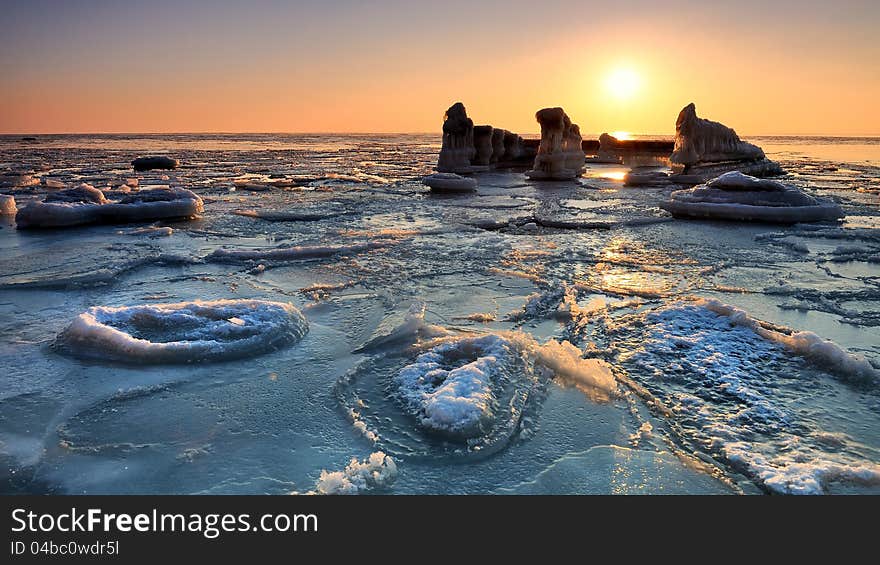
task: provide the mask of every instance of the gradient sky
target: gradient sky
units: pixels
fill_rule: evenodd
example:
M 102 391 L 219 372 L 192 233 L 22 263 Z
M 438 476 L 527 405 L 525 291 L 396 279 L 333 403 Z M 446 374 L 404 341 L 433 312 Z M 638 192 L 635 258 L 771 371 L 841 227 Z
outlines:
M 693 100 L 701 116 L 722 121 L 744 135 L 781 134 L 880 135 L 880 1 L 654 1 L 396 1 L 250 1 L 0 0 L 0 133 L 103 132 L 375 132 L 439 131 L 445 108 L 461 99 L 476 123 L 487 123 L 525 133 L 538 132 L 533 113 L 541 107 L 562 105 L 584 132 L 625 131 L 671 134 L 679 109 Z M 639 76 L 639 89 L 628 99 L 617 98 L 605 85 L 608 76 L 623 67 Z

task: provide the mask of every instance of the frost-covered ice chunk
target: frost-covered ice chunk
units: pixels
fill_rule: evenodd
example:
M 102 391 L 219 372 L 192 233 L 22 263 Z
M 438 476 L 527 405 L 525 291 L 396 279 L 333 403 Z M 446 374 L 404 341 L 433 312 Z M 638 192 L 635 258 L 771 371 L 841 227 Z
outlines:
M 792 223 L 831 220 L 842 218 L 844 213 L 836 203 L 815 198 L 792 186 L 775 181 L 758 179 L 732 170 L 704 184 L 689 189 L 673 191 L 668 202 L 661 203 L 660 207 L 679 217 L 771 222 L 778 223 Z
M 540 376 L 557 377 L 563 382 L 577 386 L 597 399 L 606 399 L 616 391 L 616 382 L 607 364 L 599 360 L 582 358 L 580 350 L 568 342 L 549 341 L 541 346 L 529 335 L 517 331 L 503 334 L 490 334 L 474 337 L 451 338 L 417 357 L 413 363 L 400 370 L 395 379 L 398 394 L 406 409 L 427 429 L 455 438 L 467 439 L 488 436 L 495 425 L 496 412 L 510 393 L 510 385 L 522 379 L 533 382 Z
M 64 227 L 96 223 L 126 223 L 161 219 L 166 220 L 192 218 L 203 212 L 203 203 L 200 197 L 186 189 L 155 189 L 138 191 L 125 194 L 114 200 L 107 199 L 103 192 L 86 183 L 76 188 L 49 193 L 42 202 L 33 202 L 20 209 L 16 216 L 16 225 L 20 229 Z
M 437 173 L 423 177 L 422 182 L 436 192 L 474 192 L 477 188 L 477 181 L 472 178 L 464 177 L 454 173 Z
M 582 166 L 583 162 L 580 158 L 576 159 L 571 146 L 574 136 L 571 120 L 561 107 L 540 109 L 536 114 L 536 118 L 541 126 L 541 140 L 532 170 L 525 172 L 526 176 L 535 180 L 571 180 L 580 175 L 580 168 L 569 168 L 569 164 L 574 166 L 576 160 Z
M 153 169 L 176 169 L 179 165 L 179 160 L 165 156 L 147 156 L 137 158 L 132 161 L 131 164 L 135 171 L 145 171 Z
M 56 339 L 55 346 L 62 352 L 79 357 L 137 363 L 186 363 L 198 361 L 216 361 L 251 356 L 273 350 L 301 339 L 308 332 L 308 323 L 300 311 L 291 304 L 256 300 L 219 300 L 214 301 L 159 304 L 125 307 L 94 307 L 79 315 Z
M 17 211 L 16 203 L 13 195 L 0 195 L 0 215 L 14 215 Z
M 329 472 L 325 470 L 321 472 L 320 477 L 315 486 L 315 493 L 326 495 L 348 495 L 359 494 L 368 490 L 384 488 L 390 486 L 396 478 L 398 473 L 397 465 L 392 458 L 378 450 L 362 461 L 353 458 L 343 471 Z
M 389 246 L 392 242 L 386 241 L 373 241 L 368 242 L 344 245 L 334 245 L 288 246 L 258 249 L 217 249 L 206 257 L 208 261 L 233 263 L 237 262 L 258 260 L 281 261 L 291 261 L 335 256 L 341 254 L 353 254 Z

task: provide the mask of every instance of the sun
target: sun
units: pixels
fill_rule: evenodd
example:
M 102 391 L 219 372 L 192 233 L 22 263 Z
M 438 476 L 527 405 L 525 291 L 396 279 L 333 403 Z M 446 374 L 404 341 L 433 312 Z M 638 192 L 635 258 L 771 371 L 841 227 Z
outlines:
M 640 77 L 636 72 L 628 68 L 620 68 L 613 71 L 606 79 L 605 85 L 608 92 L 615 98 L 619 100 L 626 100 L 632 98 L 638 90 L 640 83 Z

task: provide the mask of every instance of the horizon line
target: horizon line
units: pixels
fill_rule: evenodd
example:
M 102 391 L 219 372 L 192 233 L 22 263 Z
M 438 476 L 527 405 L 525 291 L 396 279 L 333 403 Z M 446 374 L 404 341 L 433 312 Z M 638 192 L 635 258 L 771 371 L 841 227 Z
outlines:
M 68 135 L 72 136 L 103 135 L 353 135 L 433 135 L 442 136 L 442 131 L 285 131 L 99 131 L 90 132 L 0 132 L 0 136 L 5 137 L 14 136 L 19 137 L 52 136 Z M 741 138 L 756 137 L 826 137 L 849 138 L 880 138 L 880 132 L 872 134 L 808 133 L 765 133 L 739 134 Z M 656 133 L 626 132 L 631 135 L 644 136 L 662 136 L 673 137 L 675 133 Z M 541 135 L 538 131 L 518 135 Z M 601 135 L 601 133 L 589 132 L 588 136 Z M 605 133 L 615 133 L 610 131 Z

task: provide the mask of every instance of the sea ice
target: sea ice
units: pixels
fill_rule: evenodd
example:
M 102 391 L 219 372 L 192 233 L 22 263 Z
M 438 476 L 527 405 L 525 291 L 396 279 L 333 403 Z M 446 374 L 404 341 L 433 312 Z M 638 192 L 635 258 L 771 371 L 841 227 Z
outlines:
M 329 472 L 325 470 L 321 472 L 320 477 L 315 486 L 315 493 L 326 495 L 349 495 L 358 494 L 368 490 L 382 488 L 389 486 L 394 482 L 398 473 L 397 465 L 392 458 L 381 451 L 377 451 L 361 462 L 353 458 L 343 471 Z
M 477 181 L 472 178 L 464 177 L 454 173 L 436 173 L 422 178 L 422 182 L 436 192 L 472 192 L 476 190 L 477 186 Z
M 702 185 L 672 192 L 669 201 L 660 204 L 661 208 L 679 217 L 771 222 L 776 223 L 791 223 L 834 220 L 843 217 L 843 212 L 835 203 L 815 198 L 792 186 L 769 180 L 763 180 L 732 170 Z
M 103 192 L 87 184 L 76 188 L 49 193 L 42 202 L 33 202 L 20 209 L 15 217 L 18 229 L 43 228 L 54 228 L 96 223 L 125 223 L 155 220 L 185 219 L 194 217 L 203 212 L 203 200 L 191 191 L 183 189 L 154 189 L 137 191 L 125 194 L 116 200 L 108 200 Z
M 93 307 L 81 314 L 56 338 L 55 347 L 60 351 L 73 356 L 112 361 L 155 364 L 226 360 L 258 355 L 300 340 L 308 332 L 308 322 L 300 311 L 291 304 L 258 300 L 218 300 L 120 307 Z
M 380 248 L 391 245 L 390 241 L 379 240 L 345 245 L 332 245 L 279 246 L 274 248 L 244 249 L 230 249 L 222 248 L 216 250 L 205 258 L 209 261 L 227 263 L 233 263 L 247 261 L 291 261 L 329 257 L 341 254 L 353 254 Z

